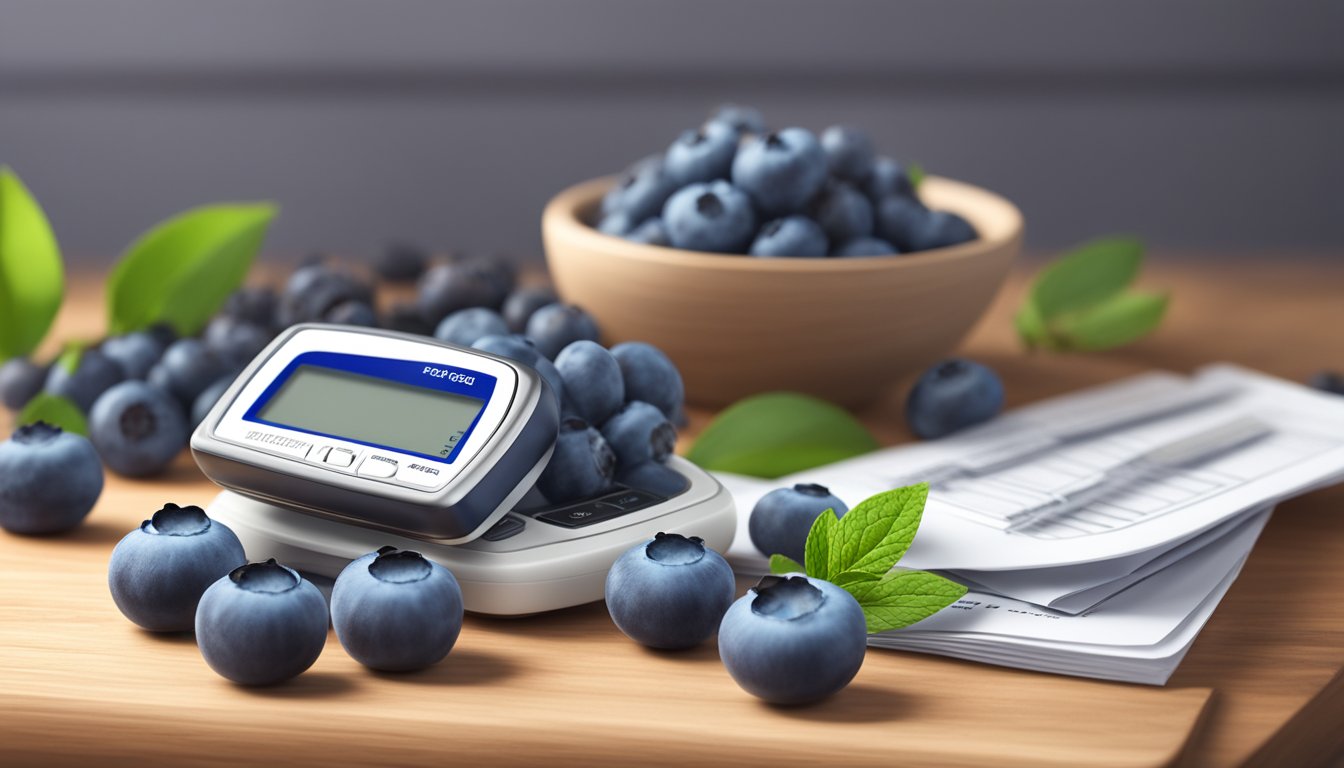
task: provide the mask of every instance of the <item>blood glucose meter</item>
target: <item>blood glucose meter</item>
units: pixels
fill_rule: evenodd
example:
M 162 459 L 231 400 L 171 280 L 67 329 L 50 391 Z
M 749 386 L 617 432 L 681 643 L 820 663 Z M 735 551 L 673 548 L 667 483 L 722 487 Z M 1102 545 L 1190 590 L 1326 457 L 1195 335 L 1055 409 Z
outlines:
M 731 497 L 711 476 L 675 456 L 667 465 L 675 481 L 656 488 L 617 486 L 595 498 L 551 506 L 531 490 L 551 455 L 558 428 L 558 403 L 548 384 L 532 368 L 508 359 L 414 335 L 347 326 L 298 325 L 282 333 L 237 378 L 191 437 L 192 452 L 205 475 L 225 489 L 207 511 L 237 533 L 252 561 L 272 557 L 319 577 L 334 578 L 350 560 L 386 545 L 414 549 L 452 569 L 462 587 L 467 610 L 496 614 L 532 613 L 601 599 L 607 569 L 623 551 L 662 530 L 700 536 L 721 552 L 732 540 L 736 517 Z

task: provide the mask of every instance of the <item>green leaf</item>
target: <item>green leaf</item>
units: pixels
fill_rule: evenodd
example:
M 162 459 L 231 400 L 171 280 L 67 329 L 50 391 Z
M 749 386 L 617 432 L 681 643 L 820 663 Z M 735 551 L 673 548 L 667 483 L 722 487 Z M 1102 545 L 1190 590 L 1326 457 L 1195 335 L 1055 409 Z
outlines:
M 1064 313 L 1087 309 L 1120 293 L 1137 277 L 1143 259 L 1143 247 L 1140 241 L 1131 237 L 1112 237 L 1092 241 L 1067 254 L 1044 269 L 1036 279 L 1029 297 L 1041 317 L 1047 322 Z
M 1014 322 L 1020 338 L 1030 348 L 1050 346 L 1050 341 L 1044 320 L 1032 299 L 1028 297 L 1015 317 Z
M 789 557 L 779 554 L 775 554 L 770 557 L 770 565 L 771 573 L 777 575 L 783 575 L 793 573 L 806 573 L 805 567 Z
M 917 191 L 923 182 L 926 176 L 924 169 L 918 164 L 913 163 L 908 166 L 907 175 L 913 189 Z
M 195 335 L 243 281 L 277 210 L 273 204 L 217 204 L 193 209 L 166 220 L 140 237 L 125 253 L 107 282 L 108 327 L 112 333 L 125 333 L 165 321 L 181 336 Z
M 1051 323 L 1051 334 L 1064 349 L 1086 351 L 1104 350 L 1127 344 L 1153 331 L 1161 323 L 1169 303 L 1169 296 L 1162 294 L 1132 292 L 1119 295 L 1086 311 L 1059 318 Z
M 42 392 L 38 394 L 27 403 L 17 418 L 15 426 L 21 426 L 41 421 L 57 426 L 68 432 L 86 435 L 88 431 L 85 416 L 74 403 L 63 397 Z
M 967 588 L 935 574 L 924 571 L 894 571 L 877 580 L 851 582 L 843 586 L 856 598 L 864 612 L 867 624 L 867 631 L 871 634 L 909 626 L 933 614 L 955 602 L 966 594 Z
M 741 400 L 720 413 L 705 429 L 687 454 L 688 459 L 705 469 L 772 479 L 870 452 L 878 446 L 871 434 L 848 412 L 828 402 L 797 393 L 778 392 L 757 395 Z
M 72 375 L 76 373 L 82 361 L 85 348 L 84 343 L 72 341 L 65 344 L 61 353 L 56 360 L 54 364 L 59 367 L 63 368 L 66 373 Z
M 55 318 L 63 298 L 64 276 L 59 248 L 51 227 L 42 209 L 16 174 L 7 167 L 0 167 L 0 362 L 12 357 L 29 355 L 41 342 Z
M 830 533 L 828 567 L 830 573 L 839 574 L 849 571 L 861 571 L 881 576 L 892 569 L 909 548 L 919 527 L 929 490 L 926 482 L 874 495 L 850 510 L 839 522 L 837 529 Z
M 845 571 L 831 579 L 832 583 L 848 589 L 848 585 L 860 582 L 878 581 L 881 577 L 874 574 L 862 571 Z
M 828 509 L 816 518 L 810 530 L 805 545 L 805 574 L 816 578 L 827 579 L 832 572 L 829 568 L 830 550 L 833 545 L 832 540 L 839 525 L 839 521 L 833 510 Z

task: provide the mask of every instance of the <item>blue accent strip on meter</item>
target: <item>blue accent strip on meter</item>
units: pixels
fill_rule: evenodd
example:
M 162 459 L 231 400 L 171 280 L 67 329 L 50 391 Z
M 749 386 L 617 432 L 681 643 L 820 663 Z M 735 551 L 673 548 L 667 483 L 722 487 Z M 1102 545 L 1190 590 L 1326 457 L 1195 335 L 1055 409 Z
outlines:
M 309 351 L 296 356 L 266 388 L 243 416 L 244 420 L 276 427 L 359 444 L 449 464 L 455 460 L 477 425 L 497 386 L 497 378 L 482 372 L 443 364 L 320 351 Z M 259 413 L 295 372 L 305 365 L 352 373 L 426 389 L 441 391 L 480 400 L 483 405 L 448 457 L 424 454 L 395 446 L 377 444 L 340 435 L 325 433 L 260 419 Z

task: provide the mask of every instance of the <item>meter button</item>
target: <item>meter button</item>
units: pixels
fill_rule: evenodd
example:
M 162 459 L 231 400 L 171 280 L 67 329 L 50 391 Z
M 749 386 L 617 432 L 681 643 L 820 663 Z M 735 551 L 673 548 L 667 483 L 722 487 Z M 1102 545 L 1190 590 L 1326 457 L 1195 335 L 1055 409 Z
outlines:
M 327 445 L 314 445 L 308 453 L 306 458 L 310 461 L 320 463 L 325 462 L 331 447 Z
M 358 472 L 360 476 L 383 478 L 393 477 L 398 471 L 398 461 L 391 457 L 375 454 L 370 454 L 359 467 Z
M 426 463 L 412 462 L 400 468 L 396 474 L 395 479 L 399 482 L 418 486 L 431 488 L 440 486 L 444 479 L 439 468 Z
M 509 538 L 521 532 L 525 526 L 525 522 L 521 519 L 511 516 L 503 517 L 480 537 L 487 541 L 498 541 Z
M 536 516 L 536 519 L 569 528 L 577 528 L 602 522 L 624 514 L 628 511 L 620 507 L 600 502 L 590 502 L 585 504 L 544 513 Z
M 332 448 L 327 455 L 325 459 L 325 463 L 337 467 L 350 467 L 353 463 L 355 456 L 354 451 L 342 448 Z
M 651 506 L 661 501 L 660 497 L 646 491 L 634 489 L 630 489 L 604 497 L 601 501 L 606 504 L 614 505 L 626 511 L 633 511 Z

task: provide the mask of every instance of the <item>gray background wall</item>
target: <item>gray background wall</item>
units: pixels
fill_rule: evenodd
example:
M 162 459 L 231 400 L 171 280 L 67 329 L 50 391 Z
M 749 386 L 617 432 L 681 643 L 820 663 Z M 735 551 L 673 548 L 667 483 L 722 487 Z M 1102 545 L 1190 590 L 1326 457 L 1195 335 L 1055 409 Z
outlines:
M 1166 250 L 1343 256 L 1344 170 L 1344 3 L 1231 0 L 570 0 L 240 0 L 208 3 L 177 0 L 0 0 L 0 163 L 12 164 L 43 202 L 68 253 L 79 259 L 108 258 L 146 226 L 172 212 L 214 200 L 267 198 L 283 206 L 268 249 L 289 256 L 318 247 L 362 253 L 398 236 L 431 245 L 537 254 L 539 210 L 550 194 L 574 181 L 613 170 L 666 143 L 724 99 L 757 104 L 775 124 L 865 126 L 891 155 L 1001 191 L 1025 209 L 1031 246 L 1050 249 L 1105 232 L 1133 231 Z

